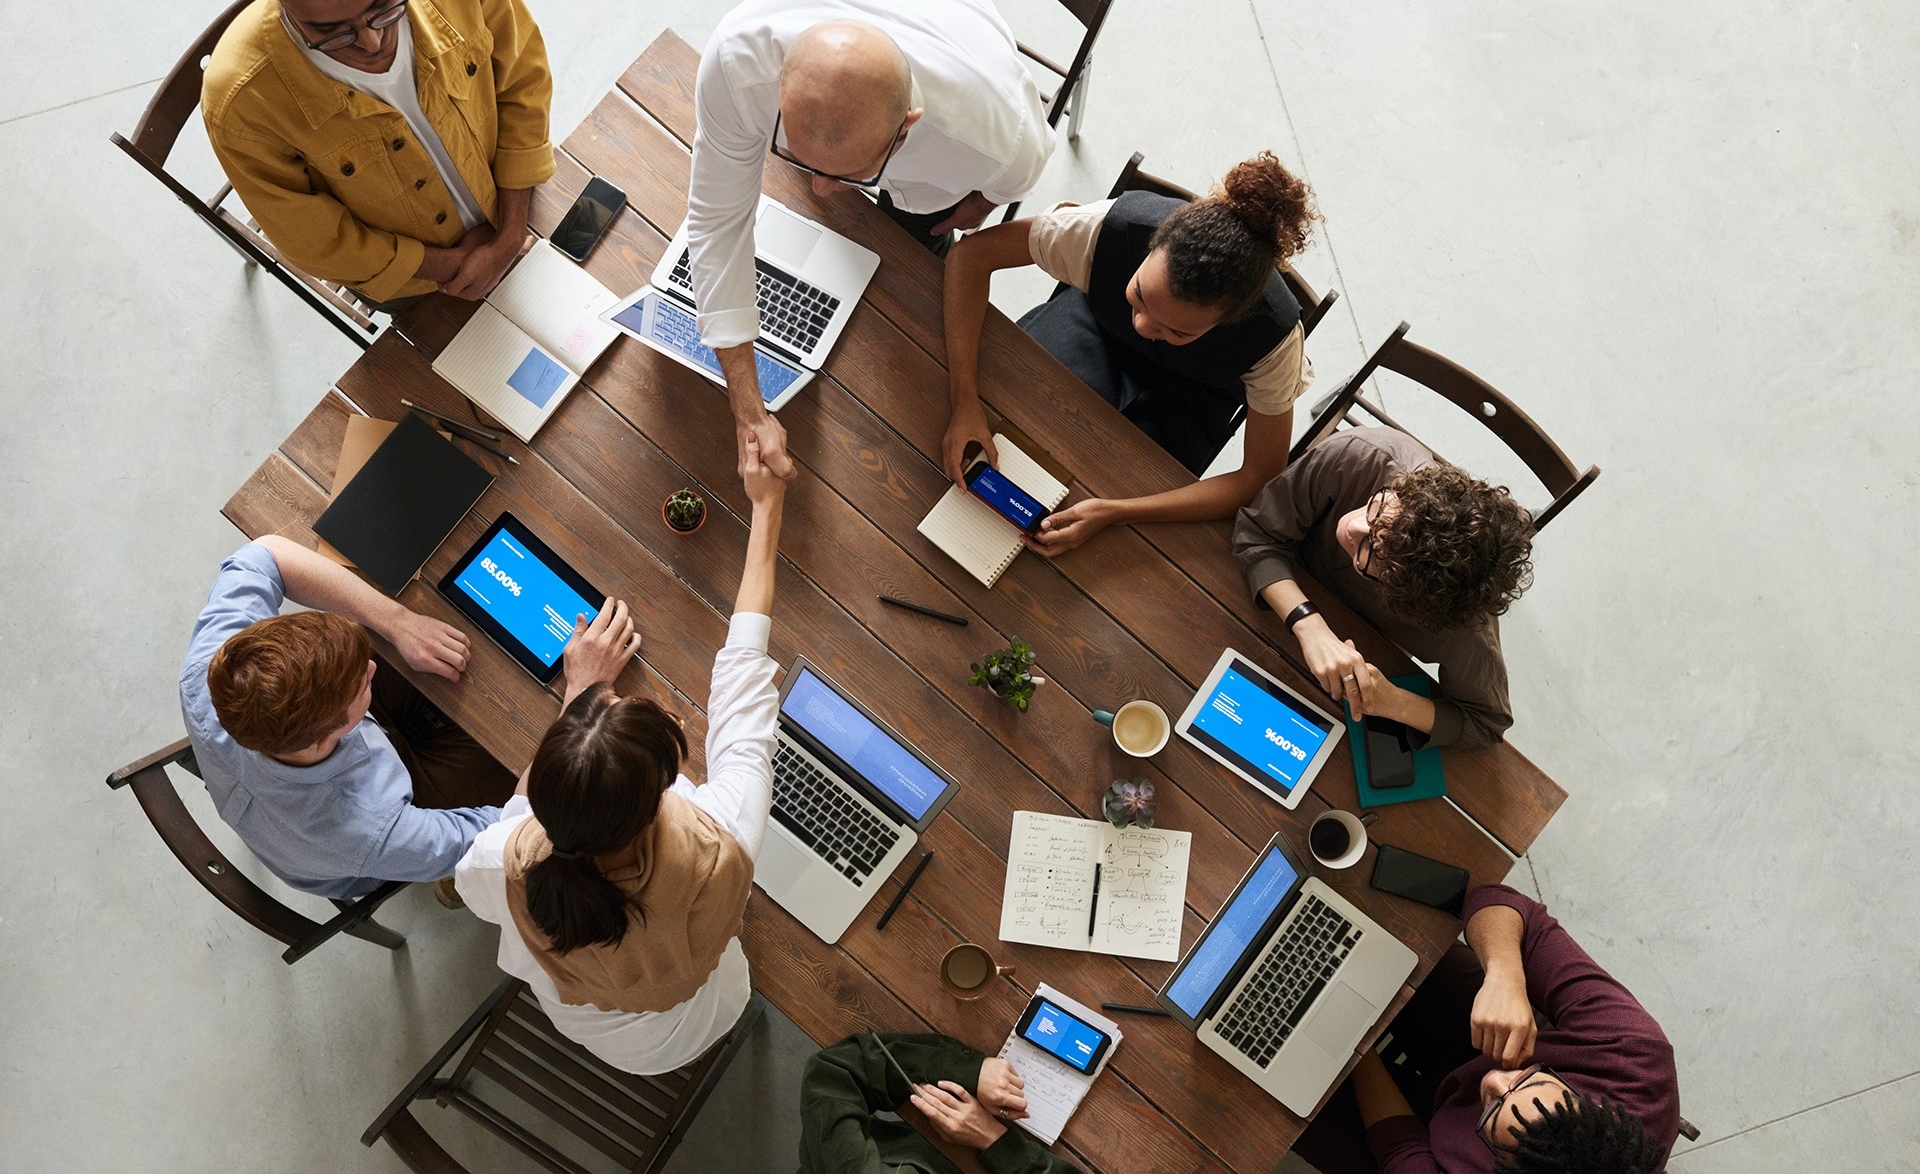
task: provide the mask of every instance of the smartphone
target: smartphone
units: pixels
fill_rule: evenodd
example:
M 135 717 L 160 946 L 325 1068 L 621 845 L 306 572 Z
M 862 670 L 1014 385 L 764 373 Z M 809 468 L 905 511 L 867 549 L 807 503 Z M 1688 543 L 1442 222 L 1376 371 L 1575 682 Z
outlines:
M 1414 749 L 1406 725 L 1389 719 L 1368 716 L 1362 721 L 1366 742 L 1366 760 L 1369 784 L 1376 789 L 1389 789 L 1411 786 L 1415 781 Z
M 1111 1038 L 1107 1033 L 1080 1019 L 1041 996 L 1035 996 L 1024 1011 L 1016 1027 L 1017 1034 L 1080 1072 L 1089 1073 L 1100 1063 L 1111 1045 Z
M 979 498 L 991 506 L 1003 517 L 1025 533 L 1033 534 L 1051 511 L 1040 502 L 1015 485 L 981 456 L 966 468 L 964 477 L 967 487 Z
M 1370 883 L 1376 889 L 1445 911 L 1456 916 L 1460 914 L 1469 883 L 1469 875 L 1466 870 L 1394 846 L 1379 844 L 1376 863 Z
M 623 191 L 602 178 L 593 177 L 563 218 L 550 239 L 554 246 L 577 262 L 583 263 L 627 202 Z

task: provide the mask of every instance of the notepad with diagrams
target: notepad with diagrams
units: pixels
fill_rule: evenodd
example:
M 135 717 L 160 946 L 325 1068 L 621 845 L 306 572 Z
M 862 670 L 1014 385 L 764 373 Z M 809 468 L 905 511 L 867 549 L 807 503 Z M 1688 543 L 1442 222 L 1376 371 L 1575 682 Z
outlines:
M 618 334 L 618 330 L 599 317 L 618 300 L 610 290 L 544 240 L 521 258 L 434 362 L 433 369 L 524 441 L 530 441 L 585 372 Z
M 1019 530 L 988 505 L 960 486 L 952 486 L 917 527 L 919 531 L 990 589 L 1023 548 Z M 1067 496 L 1068 488 L 1005 436 L 996 433 L 993 437 L 998 456 L 996 467 L 1001 474 L 1051 510 Z
M 1105 822 L 1027 811 L 1014 812 L 999 935 L 999 940 L 1165 961 L 1178 961 L 1192 832 L 1115 826 Z
M 1113 1042 L 1092 1072 L 1083 1074 L 1012 1031 L 998 1055 L 1010 1063 L 1023 1080 L 1028 1116 L 1015 1122 L 1049 1146 L 1057 1142 L 1068 1121 L 1124 1039 L 1118 1024 L 1043 982 L 1036 985 L 1036 994 L 1108 1034 Z

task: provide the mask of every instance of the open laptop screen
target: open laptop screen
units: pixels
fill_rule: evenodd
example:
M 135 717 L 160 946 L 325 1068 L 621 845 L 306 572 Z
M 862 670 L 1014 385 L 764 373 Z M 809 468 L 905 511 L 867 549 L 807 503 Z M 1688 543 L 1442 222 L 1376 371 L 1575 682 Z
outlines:
M 914 821 L 920 820 L 947 788 L 947 782 L 819 677 L 804 668 L 786 694 L 780 713 L 787 722 L 807 734 L 905 812 Z
M 1272 846 L 1203 934 L 1168 987 L 1165 996 L 1196 1022 L 1222 985 L 1231 982 L 1243 958 L 1299 877 L 1295 869 L 1277 846 Z

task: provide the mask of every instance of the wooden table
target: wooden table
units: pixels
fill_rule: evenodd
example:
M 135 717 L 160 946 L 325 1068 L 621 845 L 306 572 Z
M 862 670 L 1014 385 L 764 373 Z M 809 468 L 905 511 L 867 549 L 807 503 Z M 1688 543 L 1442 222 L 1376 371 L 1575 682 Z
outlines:
M 802 652 L 959 778 L 964 788 L 923 840 L 938 855 L 883 935 L 871 911 L 830 948 L 756 890 L 743 934 L 758 988 L 818 1042 L 863 1029 L 938 1030 L 994 1052 L 1039 980 L 1089 1001 L 1149 1002 L 1171 965 L 996 942 L 1011 813 L 1023 809 L 1095 818 L 1108 781 L 1144 772 L 1158 787 L 1161 825 L 1194 833 L 1183 944 L 1190 945 L 1272 833 L 1285 828 L 1299 847 L 1308 821 L 1331 805 L 1357 807 L 1350 755 L 1343 745 L 1298 811 L 1288 813 L 1177 738 L 1148 765 L 1121 756 L 1090 711 L 1145 696 L 1178 713 L 1224 647 L 1231 645 L 1305 692 L 1312 689 L 1275 618 L 1253 606 L 1221 523 L 1118 527 L 1056 561 L 1024 554 L 989 592 L 914 531 L 948 484 L 937 463 L 947 413 L 938 263 L 859 197 L 814 198 L 795 172 L 769 162 L 767 192 L 881 253 L 881 269 L 819 379 L 780 414 L 803 474 L 788 493 L 771 653 L 784 664 Z M 530 447 L 506 438 L 519 467 L 481 455 L 501 477 L 401 598 L 414 609 L 470 628 L 430 586 L 502 510 L 514 511 L 592 581 L 629 599 L 647 642 L 622 691 L 644 690 L 686 718 L 696 748 L 706 732 L 702 707 L 743 561 L 749 508 L 736 476 L 733 427 L 723 391 L 624 336 L 597 363 Z M 1089 1171 L 1269 1170 L 1304 1124 L 1168 1019 L 1128 1018 L 1125 1042 L 1063 1136 L 1060 1147 Z M 620 294 L 642 285 L 685 213 L 697 52 L 669 31 L 654 42 L 560 150 L 556 177 L 536 193 L 534 227 L 549 232 L 592 173 L 627 191 L 630 202 L 587 267 Z M 277 531 L 310 543 L 350 412 L 399 419 L 401 396 L 468 418 L 474 409 L 429 368 L 473 306 L 435 296 L 380 338 L 224 508 L 249 537 Z M 1074 472 L 1073 496 L 1121 496 L 1175 487 L 1191 477 L 996 311 L 988 315 L 981 360 L 982 398 Z M 1475 882 L 1499 881 L 1554 813 L 1565 794 L 1510 746 L 1445 754 L 1451 799 L 1382 808 L 1374 837 L 1469 867 Z M 517 772 L 557 711 L 557 700 L 478 634 L 464 682 L 416 678 L 423 690 Z M 1456 919 L 1369 889 L 1369 862 L 1326 878 L 1419 952 L 1419 982 L 1459 932 Z M 1024 716 L 966 684 L 968 663 L 1014 636 L 1032 641 L 1048 683 Z M 942 952 L 963 939 L 986 943 L 1018 972 L 970 1004 L 947 997 L 935 977 Z M 711 518 L 695 537 L 674 536 L 660 521 L 659 501 L 686 484 L 708 497 Z M 1408 670 L 1405 656 L 1312 588 L 1333 623 L 1389 673 Z M 969 618 L 964 629 L 881 606 L 879 594 L 900 595 Z M 882 905 L 904 880 L 905 865 L 874 899 Z

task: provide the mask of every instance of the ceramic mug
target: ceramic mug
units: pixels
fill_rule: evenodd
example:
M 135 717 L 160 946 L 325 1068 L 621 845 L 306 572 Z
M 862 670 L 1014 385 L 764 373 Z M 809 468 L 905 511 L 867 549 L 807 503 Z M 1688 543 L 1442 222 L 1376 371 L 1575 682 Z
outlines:
M 1358 862 L 1364 854 L 1367 843 L 1366 827 L 1360 818 L 1347 811 L 1335 809 L 1323 813 L 1314 820 L 1309 830 L 1308 845 L 1314 860 L 1322 866 L 1331 869 L 1344 869 Z
M 940 968 L 940 977 L 943 985 L 955 997 L 964 1000 L 976 999 L 984 995 L 993 978 L 1014 973 L 1015 967 L 997 965 L 986 949 L 974 943 L 961 943 L 951 948 L 944 956 Z
M 1125 704 L 1116 712 L 1095 710 L 1093 716 L 1096 721 L 1111 728 L 1115 744 L 1127 754 L 1140 758 L 1151 757 L 1165 747 L 1171 736 L 1171 723 L 1167 713 L 1152 701 L 1136 700 Z

